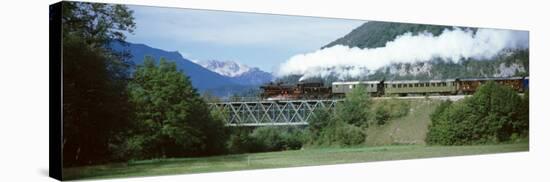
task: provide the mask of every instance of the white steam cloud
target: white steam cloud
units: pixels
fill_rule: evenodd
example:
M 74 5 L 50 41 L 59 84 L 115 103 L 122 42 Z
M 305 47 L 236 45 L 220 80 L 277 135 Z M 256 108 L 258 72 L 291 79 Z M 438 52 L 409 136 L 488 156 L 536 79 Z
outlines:
M 476 33 L 469 29 L 463 29 L 456 28 L 444 30 L 439 36 L 424 32 L 414 36 L 410 33 L 406 33 L 397 37 L 392 41 L 386 43 L 385 47 L 360 49 L 356 47 L 350 48 L 346 46 L 338 45 L 308 53 L 296 55 L 280 65 L 274 73 L 278 76 L 282 76 L 294 74 L 303 75 L 301 79 L 319 76 L 324 77 L 331 74 L 339 76 L 340 78 L 349 77 L 355 77 L 367 75 L 370 70 L 375 70 L 392 63 L 412 63 L 420 61 L 427 61 L 436 58 L 456 62 L 462 59 L 466 59 L 471 58 L 483 60 L 492 58 L 505 49 L 524 49 L 529 47 L 529 36 L 527 31 L 500 30 L 492 29 L 478 29 Z

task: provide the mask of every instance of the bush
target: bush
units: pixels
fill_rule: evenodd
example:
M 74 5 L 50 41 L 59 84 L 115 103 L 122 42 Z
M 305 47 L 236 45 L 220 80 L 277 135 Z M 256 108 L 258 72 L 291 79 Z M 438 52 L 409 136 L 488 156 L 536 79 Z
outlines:
M 355 126 L 350 124 L 339 122 L 332 122 L 329 126 L 323 129 L 318 140 L 311 142 L 316 145 L 340 146 L 351 146 L 361 144 L 365 142 L 366 136 L 365 129 L 360 127 Z
M 300 149 L 306 141 L 306 135 L 303 128 L 293 127 L 267 126 L 265 127 L 259 127 L 254 129 L 248 128 L 237 128 L 232 131 L 233 134 L 229 137 L 228 144 L 229 151 L 233 153 L 265 152 L 270 151 L 293 150 Z
M 262 151 L 262 148 L 258 141 L 254 138 L 250 136 L 251 130 L 247 128 L 234 128 L 234 129 L 228 140 L 228 148 L 230 153 L 241 153 L 258 152 Z
M 389 119 L 402 117 L 407 115 L 409 111 L 410 107 L 409 102 L 401 100 L 396 99 L 392 99 L 390 100 L 384 100 L 377 104 L 378 105 L 374 111 L 374 122 L 379 125 L 382 125 L 386 123 Z
M 258 146 L 261 151 L 276 151 L 293 149 L 297 149 L 301 148 L 304 141 L 304 137 L 302 132 L 300 129 L 288 127 L 280 127 L 277 126 L 273 127 L 261 127 L 254 130 L 249 136 L 258 142 Z
M 338 128 L 337 139 L 337 140 L 340 145 L 347 146 L 351 146 L 361 144 L 365 141 L 366 137 L 366 133 L 365 135 L 364 130 L 358 127 L 353 125 L 348 125 L 346 124 L 341 127 Z
M 376 124 L 380 125 L 384 125 L 390 118 L 390 112 L 386 109 L 383 107 L 377 107 L 377 108 L 375 112 L 375 120 Z
M 508 87 L 497 84 L 493 82 L 488 82 L 480 87 L 474 95 L 461 101 L 454 103 L 445 102 L 439 106 L 431 117 L 432 123 L 429 127 L 429 131 L 427 135 L 426 142 L 430 144 L 455 145 L 509 141 L 513 133 L 518 133 L 516 135 L 527 136 L 528 132 L 528 95 L 522 99 L 515 91 Z

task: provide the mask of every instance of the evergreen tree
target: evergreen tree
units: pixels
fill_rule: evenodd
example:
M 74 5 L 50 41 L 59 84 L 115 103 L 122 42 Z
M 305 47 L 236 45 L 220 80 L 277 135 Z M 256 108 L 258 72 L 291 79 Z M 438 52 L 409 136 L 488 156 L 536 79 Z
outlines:
M 337 119 L 344 123 L 350 124 L 359 127 L 368 127 L 368 122 L 370 115 L 370 107 L 372 104 L 369 96 L 367 92 L 365 87 L 359 84 L 356 88 L 352 89 L 352 91 L 346 94 L 345 98 L 343 102 L 337 104 L 335 109 L 336 109 L 335 115 Z

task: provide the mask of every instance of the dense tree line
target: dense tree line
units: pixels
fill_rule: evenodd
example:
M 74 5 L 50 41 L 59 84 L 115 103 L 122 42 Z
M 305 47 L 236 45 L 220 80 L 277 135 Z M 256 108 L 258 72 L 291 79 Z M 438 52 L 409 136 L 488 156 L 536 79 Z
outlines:
M 63 33 L 63 142 L 63 166 L 91 164 L 106 162 L 113 153 L 110 149 L 111 145 L 122 142 L 125 128 L 131 121 L 130 115 L 132 109 L 128 101 L 128 94 L 126 90 L 126 84 L 129 77 L 127 70 L 129 64 L 124 54 L 113 52 L 105 46 L 110 40 L 121 40 L 125 38 L 123 32 L 132 32 L 135 27 L 131 13 L 125 6 L 71 2 L 63 3 L 62 29 Z
M 523 97 L 519 95 L 515 91 L 508 87 L 500 85 L 494 82 L 490 82 L 481 86 L 473 96 L 465 99 L 456 103 L 446 102 L 440 105 L 431 116 L 432 123 L 430 125 L 426 140 L 428 144 L 456 145 L 486 143 L 494 143 L 501 142 L 520 137 L 527 137 L 529 129 L 529 120 L 528 115 L 529 101 L 528 92 Z

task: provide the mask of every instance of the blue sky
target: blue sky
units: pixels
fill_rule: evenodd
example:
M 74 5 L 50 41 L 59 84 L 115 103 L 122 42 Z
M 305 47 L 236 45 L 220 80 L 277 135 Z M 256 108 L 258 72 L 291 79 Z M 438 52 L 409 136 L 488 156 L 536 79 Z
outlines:
M 218 60 L 225 61 L 229 60 L 260 68 L 260 69 L 271 72 L 280 64 L 296 54 L 311 52 L 348 33 L 366 21 L 305 17 L 260 14 L 184 9 L 141 6 L 129 6 L 134 12 L 135 21 L 137 27 L 133 34 L 127 34 L 127 41 L 135 43 L 143 43 L 153 47 L 169 51 L 178 51 L 186 58 L 194 60 Z

